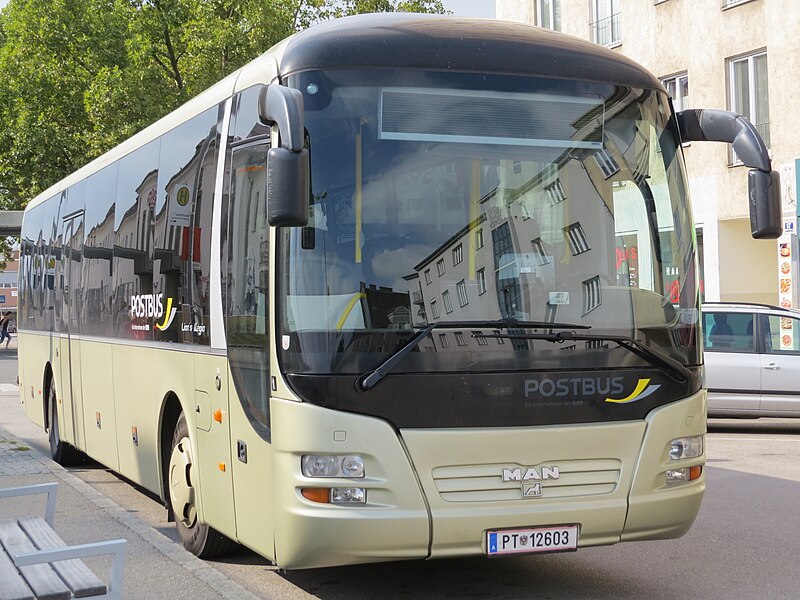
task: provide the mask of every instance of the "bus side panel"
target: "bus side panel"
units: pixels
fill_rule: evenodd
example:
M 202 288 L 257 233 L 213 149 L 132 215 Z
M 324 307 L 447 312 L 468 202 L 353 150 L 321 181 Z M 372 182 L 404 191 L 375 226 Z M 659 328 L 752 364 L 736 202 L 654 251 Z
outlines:
M 116 418 L 115 428 L 118 442 L 119 472 L 129 479 L 156 493 L 160 491 L 158 460 L 159 448 L 157 427 L 161 396 L 155 391 L 155 380 L 174 380 L 181 371 L 166 360 L 171 353 L 161 352 L 143 346 L 113 345 L 113 378 Z
M 272 468 L 273 454 L 273 446 L 262 438 L 254 429 L 246 414 L 238 397 L 232 376 L 230 374 L 227 383 L 230 396 L 230 434 L 235 505 L 236 528 L 238 541 L 274 562 L 275 558 L 274 531 L 274 520 L 276 513 L 273 506 L 273 485 L 275 485 Z M 246 459 L 242 460 L 238 457 L 237 446 L 240 441 L 246 448 Z
M 44 375 L 46 366 L 50 353 L 50 346 L 48 337 L 44 335 L 37 335 L 23 331 L 18 334 L 18 367 L 20 375 L 20 393 L 25 405 L 25 411 L 28 418 L 40 427 L 45 428 L 44 397 Z
M 428 510 L 412 466 L 398 436 L 389 424 L 379 419 L 327 409 L 309 404 L 273 398 L 271 402 L 273 434 L 273 469 L 276 563 L 284 568 L 303 568 L 428 557 L 431 534 Z M 360 455 L 364 458 L 365 476 L 358 479 L 305 477 L 301 470 L 301 458 L 307 454 Z M 361 487 L 366 489 L 366 504 L 337 505 L 312 502 L 301 495 L 302 488 L 329 488 L 334 487 Z
M 86 453 L 99 462 L 113 470 L 119 471 L 113 377 L 113 346 L 111 342 L 81 340 L 81 374 L 84 398 L 84 426 L 86 438 Z M 147 376 L 142 373 L 140 377 Z
M 195 388 L 194 393 L 197 448 L 196 456 L 198 460 L 201 489 L 200 516 L 202 520 L 230 538 L 236 539 L 236 528 L 232 474 L 230 416 L 228 408 L 227 357 L 197 353 L 194 358 L 195 362 Z M 219 380 L 219 389 L 217 389 L 217 376 Z

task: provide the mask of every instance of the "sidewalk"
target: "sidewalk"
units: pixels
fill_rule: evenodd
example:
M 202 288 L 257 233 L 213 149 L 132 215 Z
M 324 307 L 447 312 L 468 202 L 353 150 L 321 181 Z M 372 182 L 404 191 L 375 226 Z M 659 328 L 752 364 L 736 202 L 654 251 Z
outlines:
M 216 600 L 258 600 L 256 596 L 205 562 L 196 558 L 172 540 L 139 520 L 134 513 L 127 511 L 83 481 L 55 463 L 38 448 L 47 449 L 47 435 L 26 420 L 16 383 L 16 349 L 0 347 L 0 488 L 56 481 L 58 485 L 57 505 L 54 528 L 67 544 L 77 544 L 122 538 L 128 541 L 123 591 L 125 599 Z M 14 499 L 0 500 L 0 519 L 26 515 L 44 515 L 44 495 L 32 499 Z M 100 578 L 108 581 L 111 560 L 107 558 L 85 560 Z

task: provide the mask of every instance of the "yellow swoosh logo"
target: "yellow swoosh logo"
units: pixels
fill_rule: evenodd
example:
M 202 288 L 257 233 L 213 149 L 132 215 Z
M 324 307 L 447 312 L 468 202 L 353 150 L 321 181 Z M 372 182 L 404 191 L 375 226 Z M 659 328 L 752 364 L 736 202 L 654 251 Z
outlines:
M 650 382 L 650 378 L 646 379 L 639 379 L 638 383 L 634 391 L 630 395 L 625 398 L 619 399 L 606 398 L 605 401 L 615 403 L 625 403 L 630 402 L 636 399 L 646 389 Z
M 174 313 L 172 310 L 172 297 L 169 297 L 167 301 L 167 306 L 164 315 L 164 321 L 160 324 L 156 324 L 156 327 L 160 330 L 165 330 L 171 323 Z

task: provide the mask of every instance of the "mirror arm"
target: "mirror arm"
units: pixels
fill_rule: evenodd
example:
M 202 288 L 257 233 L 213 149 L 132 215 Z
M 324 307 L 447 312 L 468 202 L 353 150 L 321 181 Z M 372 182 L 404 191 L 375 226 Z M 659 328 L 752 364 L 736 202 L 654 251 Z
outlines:
M 753 124 L 746 118 L 733 112 L 714 109 L 687 109 L 676 114 L 682 142 L 703 141 L 710 141 L 731 143 L 738 157 L 744 165 L 765 172 L 770 173 L 772 169 L 767 149 L 760 135 Z
M 303 149 L 304 141 L 303 112 L 303 98 L 300 91 L 280 85 L 274 84 L 262 87 L 259 96 L 259 116 L 262 122 L 277 124 L 281 139 L 281 147 L 294 152 L 299 152 Z

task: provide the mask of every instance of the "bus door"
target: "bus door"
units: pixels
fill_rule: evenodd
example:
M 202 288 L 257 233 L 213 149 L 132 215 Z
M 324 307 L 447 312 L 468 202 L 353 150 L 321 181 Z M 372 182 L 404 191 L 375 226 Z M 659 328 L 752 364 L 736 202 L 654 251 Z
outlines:
M 59 339 L 59 348 L 61 388 L 58 392 L 62 402 L 64 420 L 63 432 L 65 439 L 80 449 L 86 449 L 83 413 L 83 404 L 81 380 L 81 359 L 80 346 L 77 339 L 80 313 L 81 273 L 81 252 L 84 212 L 81 210 L 63 217 L 62 228 L 61 278 L 62 302 L 56 304 L 56 310 L 62 313 L 54 316 L 63 335 Z
M 270 228 L 267 223 L 263 192 L 266 188 L 266 161 L 268 145 L 262 140 L 238 145 L 232 152 L 230 173 L 231 181 L 227 219 L 228 227 L 225 261 L 228 283 L 226 290 L 226 340 L 230 370 L 230 399 L 232 439 L 234 453 L 233 472 L 238 540 L 273 559 L 272 484 L 272 458 L 270 400 L 272 392 L 270 380 L 269 301 Z M 256 106 L 256 94 L 248 103 L 246 98 L 241 104 Z

